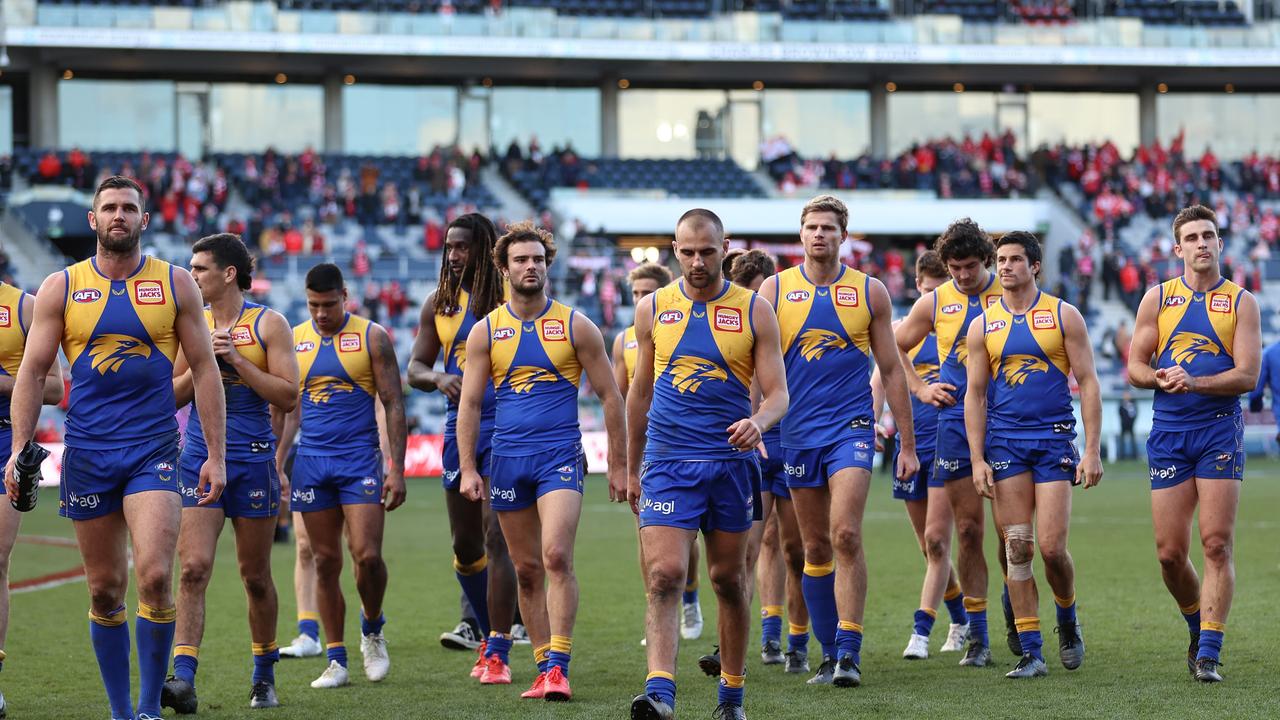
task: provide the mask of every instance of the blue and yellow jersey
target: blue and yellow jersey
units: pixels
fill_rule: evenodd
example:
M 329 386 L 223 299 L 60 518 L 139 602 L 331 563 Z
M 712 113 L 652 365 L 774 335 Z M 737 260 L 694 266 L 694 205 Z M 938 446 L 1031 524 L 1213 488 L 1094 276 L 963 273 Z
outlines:
M 634 324 L 625 329 L 623 336 L 623 358 L 626 375 L 629 384 L 634 380 L 636 365 L 638 357 L 638 342 L 636 337 Z
M 261 397 L 243 380 L 229 363 L 218 357 L 217 362 L 224 390 L 226 406 L 226 459 L 238 461 L 260 461 L 273 458 L 275 447 L 275 437 L 271 427 L 269 403 Z M 229 329 L 233 346 L 245 359 L 264 372 L 268 372 L 267 352 L 259 331 L 260 322 L 267 311 L 266 306 L 246 301 L 236 321 Z M 186 432 L 185 451 L 200 455 L 208 455 L 198 410 L 193 406 Z M 205 321 L 211 331 L 216 329 L 211 308 L 205 307 Z
M 988 284 L 979 293 L 971 295 L 961 292 L 956 286 L 954 280 L 949 280 L 935 289 L 934 298 L 933 324 L 940 361 L 939 381 L 952 385 L 957 389 L 951 393 L 956 401 L 954 405 L 940 409 L 940 419 L 963 419 L 964 396 L 967 385 L 967 354 L 966 333 L 972 320 L 997 302 L 1002 297 L 1002 288 L 996 281 L 995 274 L 990 274 Z
M 0 282 L 0 374 L 16 377 L 24 352 L 27 330 L 21 319 L 21 310 L 25 294 L 22 290 L 6 283 Z M 4 421 L 4 430 L 8 431 L 10 415 L 10 397 L 3 394 L 0 398 L 0 420 Z
M 1209 292 L 1194 292 L 1181 277 L 1164 282 L 1160 287 L 1158 317 L 1157 369 L 1181 365 L 1193 377 L 1210 376 L 1234 368 L 1233 346 L 1239 300 L 1243 292 L 1241 287 L 1224 278 Z M 1238 416 L 1241 408 L 1236 396 L 1215 396 L 1196 393 L 1168 394 L 1156 388 L 1153 406 L 1153 428 L 1161 430 L 1188 430 L 1207 425 L 1220 418 Z
M 458 305 L 442 309 L 438 308 L 434 318 L 436 332 L 443 352 L 444 373 L 461 376 L 465 368 L 467 339 L 472 328 L 478 321 L 472 310 L 469 292 L 466 288 L 459 288 Z M 481 437 L 492 434 L 495 420 L 495 393 L 492 384 L 486 386 L 485 396 L 482 402 L 480 433 Z M 448 398 L 444 436 L 450 438 L 455 437 L 458 405 Z
M 682 279 L 653 293 L 654 393 L 648 417 L 646 459 L 683 459 L 706 460 L 742 458 L 748 455 L 729 445 L 725 429 L 751 414 L 749 387 L 754 373 L 754 328 L 752 314 L 754 292 L 724 280 L 721 292 L 708 302 L 695 302 L 687 297 Z
M 299 452 L 312 455 L 343 455 L 355 451 L 380 448 L 374 403 L 377 395 L 369 343 L 369 329 L 374 324 L 365 318 L 347 313 L 341 328 L 331 336 L 322 336 L 311 320 L 294 327 L 294 343 L 300 371 L 301 415 Z
M 91 449 L 117 448 L 176 432 L 172 372 L 179 344 L 175 328 L 178 306 L 173 284 L 174 265 L 145 255 L 136 270 L 124 280 L 110 280 L 98 271 L 94 257 L 63 270 L 66 283 L 62 347 L 70 365 L 71 385 L 65 439 L 67 447 Z
M 1070 388 L 1068 378 L 1070 371 L 1061 316 L 1062 300 L 1040 291 L 1035 301 L 1025 314 L 1012 314 L 1002 299 L 983 312 L 985 347 L 989 357 L 991 378 L 988 396 L 988 434 L 997 437 L 1020 439 L 1049 439 L 1065 436 L 1075 437 Z
M 530 321 L 520 321 L 506 304 L 492 311 L 485 320 L 490 340 L 492 383 L 496 391 L 496 421 L 493 436 L 493 454 L 503 456 L 523 456 L 574 445 L 581 442 L 578 420 L 577 397 L 582 370 L 574 345 L 572 324 L 575 310 L 550 299 L 542 313 Z
M 923 450 L 935 448 L 936 443 L 936 428 L 940 409 L 932 404 L 923 402 L 911 395 L 913 425 L 918 455 Z M 938 383 L 940 370 L 936 334 L 930 333 L 907 354 L 913 370 L 920 379 L 927 384 Z
M 826 446 L 852 436 L 854 429 L 871 429 L 873 416 L 870 382 L 872 365 L 869 330 L 872 318 L 869 302 L 870 277 L 860 271 L 844 266 L 836 280 L 829 285 L 817 286 L 808 279 L 800 265 L 777 274 L 777 295 L 775 301 L 788 386 L 791 400 L 788 412 L 782 421 L 782 447 L 800 449 Z

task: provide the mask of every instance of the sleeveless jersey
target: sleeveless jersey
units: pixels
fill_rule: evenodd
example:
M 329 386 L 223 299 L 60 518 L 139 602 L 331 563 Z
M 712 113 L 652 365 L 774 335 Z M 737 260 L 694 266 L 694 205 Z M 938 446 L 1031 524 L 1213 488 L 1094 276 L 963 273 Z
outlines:
M 0 281 L 0 374 L 16 377 L 24 352 L 27 329 L 21 318 L 21 310 L 25 295 L 23 290 Z M 10 397 L 4 394 L 0 399 L 0 430 L 7 432 L 10 427 Z
M 918 455 L 926 450 L 931 451 L 936 445 L 936 428 L 940 409 L 931 404 L 923 402 L 911 395 L 913 425 Z M 939 382 L 939 363 L 936 334 L 930 333 L 927 337 L 914 347 L 907 355 L 917 376 L 927 384 Z
M 1039 291 L 1035 301 L 1025 314 L 1013 314 L 1002 299 L 983 312 L 985 346 L 989 357 L 991 378 L 988 397 L 988 434 L 997 437 L 1019 439 L 1050 439 L 1067 436 L 1075 438 L 1074 421 L 1068 377 L 1070 369 L 1066 351 L 1061 316 L 1062 300 Z
M 264 461 L 274 459 L 275 437 L 271 428 L 269 403 L 255 392 L 238 374 L 230 364 L 218 357 L 217 363 L 221 375 L 226 404 L 226 460 L 231 461 Z M 260 322 L 267 311 L 266 306 L 246 301 L 237 319 L 230 328 L 232 344 L 245 359 L 264 372 L 268 372 L 267 353 L 259 331 Z M 207 456 L 207 450 L 198 411 L 193 405 L 185 436 L 185 450 L 198 455 Z M 215 329 L 212 310 L 206 306 L 204 311 L 206 322 L 210 330 Z
M 443 353 L 444 373 L 461 376 L 465 368 L 467 340 L 472 328 L 478 321 L 473 313 L 468 290 L 460 287 L 457 306 L 444 309 L 443 313 L 438 310 L 434 317 L 435 327 Z M 481 410 L 480 437 L 493 434 L 495 407 L 495 394 L 491 383 L 486 388 Z M 446 438 L 455 438 L 458 407 L 454 401 L 446 399 L 447 407 L 444 434 Z
M 975 295 L 967 295 L 956 288 L 954 280 L 949 280 L 935 289 L 934 298 L 933 324 L 940 361 L 939 381 L 952 385 L 957 389 L 951 392 L 956 401 L 954 405 L 940 409 L 939 418 L 963 420 L 964 395 L 967 384 L 967 353 L 966 334 L 971 321 L 1002 297 L 1002 288 L 996 281 L 996 276 L 992 273 L 985 288 Z
M 312 455 L 343 455 L 356 451 L 380 448 L 375 410 L 376 389 L 369 346 L 369 328 L 374 324 L 365 318 L 347 313 L 341 328 L 330 337 L 322 336 L 311 320 L 294 327 L 294 343 L 300 370 L 301 412 L 299 452 Z
M 836 280 L 829 285 L 817 286 L 808 279 L 801 264 L 778 274 L 775 303 L 791 403 L 782 423 L 782 445 L 786 448 L 801 449 L 825 446 L 851 437 L 854 430 L 871 430 L 873 423 L 870 377 L 872 364 L 869 335 L 872 318 L 868 296 L 870 277 L 860 271 L 844 266 Z
M 638 343 L 636 337 L 634 324 L 624 329 L 623 342 L 623 357 L 624 365 L 629 384 L 634 380 L 636 365 L 638 357 Z
M 653 294 L 653 338 L 655 354 L 655 385 L 648 420 L 646 459 L 716 460 L 749 457 L 728 444 L 727 427 L 751 415 L 749 386 L 754 372 L 754 329 L 752 315 L 754 292 L 723 280 L 722 290 L 710 302 L 692 301 L 685 293 L 683 280 L 665 287 Z
M 125 280 L 110 280 L 98 271 L 95 257 L 64 269 L 66 285 L 62 347 L 70 366 L 71 386 L 64 443 L 71 448 L 105 449 L 134 444 L 177 431 L 172 383 L 173 366 L 179 344 L 174 325 L 179 310 L 173 286 L 174 265 L 145 255 L 135 270 Z
M 1244 291 L 1241 287 L 1224 278 L 1209 292 L 1194 292 L 1180 276 L 1161 284 L 1159 299 L 1157 369 L 1182 365 L 1190 375 L 1198 377 L 1218 374 L 1234 367 L 1233 345 L 1239 299 Z M 1197 393 L 1169 394 L 1156 388 L 1153 406 L 1153 428 L 1161 430 L 1189 430 L 1208 425 L 1220 418 L 1237 416 L 1241 413 L 1238 397 L 1205 395 Z
M 496 392 L 496 414 L 493 438 L 493 454 L 503 456 L 523 456 L 571 446 L 581 442 L 578 420 L 577 397 L 582 370 L 574 345 L 572 323 L 575 310 L 549 298 L 543 312 L 530 321 L 520 321 L 506 304 L 489 313 L 485 320 L 490 340 L 492 383 Z

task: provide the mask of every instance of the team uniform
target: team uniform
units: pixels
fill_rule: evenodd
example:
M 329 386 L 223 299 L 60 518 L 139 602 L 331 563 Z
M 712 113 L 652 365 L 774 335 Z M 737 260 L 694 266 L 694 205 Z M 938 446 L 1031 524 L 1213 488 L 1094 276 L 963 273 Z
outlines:
M 434 316 L 435 327 L 444 355 L 444 373 L 461 376 L 465 368 L 467 339 L 472 328 L 478 321 L 472 311 L 469 292 L 464 288 L 459 288 L 457 306 L 444 309 L 444 313 L 437 312 Z M 456 433 L 458 406 L 453 400 L 447 400 L 446 420 L 443 438 L 442 457 L 442 484 L 445 490 L 458 490 L 460 481 L 460 464 Z M 476 462 L 479 473 L 486 477 L 490 475 L 491 443 L 495 419 L 495 394 L 492 384 L 486 386 L 481 412 L 480 428 L 476 450 Z
M 1013 314 L 1002 299 L 983 312 L 984 341 L 990 362 L 991 382 L 988 394 L 986 457 L 996 482 L 1030 471 L 1034 483 L 1074 481 L 1079 458 L 1074 442 L 1076 435 L 1068 376 L 1070 371 L 1061 316 L 1062 300 L 1039 291 L 1035 301 L 1025 314 Z
M 541 495 L 560 489 L 582 493 L 585 464 L 578 421 L 577 397 L 582 370 L 573 343 L 572 323 L 575 310 L 549 299 L 541 315 L 526 323 L 515 316 L 506 303 L 485 316 L 496 405 L 492 445 L 490 503 L 495 511 L 516 511 L 533 505 Z
M 60 515 L 76 520 L 88 520 L 121 510 L 124 496 L 151 490 L 179 492 L 177 472 L 179 439 L 171 377 L 179 342 L 174 326 L 178 310 L 173 284 L 174 265 L 144 255 L 137 269 L 125 280 L 109 280 L 98 271 L 94 257 L 63 270 L 66 284 L 62 346 L 70 366 L 71 384 L 60 490 Z
M 281 490 L 275 462 L 276 439 L 271 427 L 269 404 L 242 380 L 230 364 L 218 357 L 217 363 L 221 374 L 226 401 L 226 486 L 220 499 L 203 507 L 221 509 L 227 517 L 259 518 L 277 516 Z M 179 466 L 184 508 L 198 506 L 199 471 L 208 455 L 198 411 L 194 406 L 186 430 Z M 268 371 L 266 347 L 260 335 L 260 324 L 268 309 L 262 305 L 246 301 L 230 332 L 232 344 L 245 359 L 264 372 Z M 210 330 L 215 329 L 212 309 L 205 308 L 205 319 Z
M 754 292 L 725 281 L 719 295 L 707 302 L 689 300 L 682 280 L 652 294 L 655 385 L 648 420 L 647 441 L 641 473 L 640 526 L 667 526 L 704 531 L 746 532 L 755 517 L 761 474 L 755 451 L 740 451 L 727 443 L 721 431 L 692 432 L 686 419 L 697 418 L 699 428 L 726 428 L 751 414 L 749 386 L 754 373 L 754 329 L 752 318 Z
M 369 328 L 374 324 L 362 317 L 347 314 L 340 329 L 329 337 L 323 337 L 310 320 L 294 328 L 295 350 L 300 367 L 301 409 L 300 438 L 293 468 L 291 500 L 295 511 L 305 512 L 325 510 L 341 505 L 382 503 L 383 465 L 375 413 L 376 390 L 369 344 Z
M 934 290 L 933 324 L 940 361 L 939 380 L 957 388 L 951 392 L 956 404 L 940 409 L 938 416 L 938 426 L 934 455 L 934 468 L 929 484 L 940 487 L 947 482 L 972 476 L 972 470 L 964 421 L 964 396 L 967 385 L 967 356 L 966 333 L 971 321 L 1002 298 L 1002 289 L 992 273 L 986 286 L 976 294 L 969 295 L 959 290 L 951 279 Z
M 21 310 L 26 294 L 19 288 L 0 282 L 0 374 L 15 378 L 22 360 L 28 328 L 24 324 L 21 317 Z M 11 455 L 12 433 L 10 414 L 10 399 L 8 395 L 0 396 L 0 460 L 6 464 Z
M 929 481 L 931 477 L 939 411 L 935 405 L 921 401 L 912 394 L 911 400 L 914 435 L 917 443 L 916 453 L 919 460 L 919 469 L 914 476 L 906 480 L 893 477 L 892 495 L 895 499 L 914 501 L 927 499 Z M 939 358 L 936 334 L 931 333 L 907 354 L 914 371 L 925 384 L 939 383 Z M 899 443 L 895 448 L 892 467 L 896 467 L 901 448 Z
M 1172 487 L 1192 478 L 1243 480 L 1245 460 L 1242 415 L 1238 397 L 1207 395 L 1193 392 L 1170 394 L 1156 388 L 1153 406 L 1153 426 L 1147 445 L 1152 490 Z M 1233 346 L 1241 287 L 1224 278 L 1208 292 L 1193 292 L 1180 277 L 1161 284 L 1159 297 L 1157 370 L 1182 365 L 1191 376 L 1200 377 L 1221 373 L 1234 367 Z

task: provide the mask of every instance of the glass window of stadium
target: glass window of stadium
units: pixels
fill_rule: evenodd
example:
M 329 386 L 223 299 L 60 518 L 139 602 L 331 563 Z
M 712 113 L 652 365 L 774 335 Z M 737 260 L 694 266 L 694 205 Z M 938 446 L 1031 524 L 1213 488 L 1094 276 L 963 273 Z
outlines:
M 1255 151 L 1261 154 L 1274 155 L 1280 153 L 1280 128 L 1274 120 L 1280 113 L 1280 95 L 1238 94 L 1217 93 L 1179 94 L 1170 93 L 1156 96 L 1158 138 L 1165 144 L 1183 128 L 1186 132 L 1184 146 L 1187 153 L 1199 156 L 1208 146 L 1220 159 L 1229 160 L 1240 159 Z
M 343 130 L 345 152 L 353 154 L 388 155 L 410 155 L 425 154 L 438 145 L 454 143 L 457 125 L 457 90 L 451 87 L 420 87 L 356 84 L 343 88 Z
M 889 152 L 894 155 L 900 154 L 916 143 L 946 137 L 959 138 L 967 134 L 978 137 L 984 132 L 995 132 L 997 128 L 996 95 L 990 92 L 909 92 L 900 91 L 890 94 L 888 100 L 889 130 L 888 134 Z
M 531 138 L 536 135 L 544 152 L 554 147 L 571 144 L 577 153 L 586 157 L 599 157 L 601 150 L 600 92 L 598 88 L 561 88 L 497 87 L 492 89 L 490 97 L 490 142 L 502 153 L 513 140 L 526 149 Z
M 0 155 L 8 155 L 12 153 L 12 137 L 13 133 L 12 114 L 12 88 L 8 86 L 0 86 Z
M 299 153 L 308 147 L 321 148 L 323 139 L 323 88 L 319 85 L 293 85 L 235 84 L 213 84 L 210 94 L 209 116 L 212 150 L 222 152 L 260 152 L 269 146 L 283 153 Z
M 618 96 L 619 155 L 624 158 L 664 158 L 673 159 L 723 156 L 730 146 L 729 137 L 732 131 L 727 94 L 721 90 L 632 90 L 621 91 Z
M 833 152 L 839 159 L 852 159 L 868 151 L 870 138 L 869 119 L 870 107 L 869 92 L 863 91 L 784 90 L 766 89 L 763 94 L 763 140 L 782 136 L 798 154 L 806 158 L 828 158 Z
M 1029 148 L 1064 143 L 1075 145 L 1112 141 L 1123 154 L 1129 154 L 1139 143 L 1139 97 L 1132 93 L 1090 93 L 1034 92 L 1029 94 L 1028 109 Z
M 140 150 L 173 151 L 176 143 L 175 104 L 175 84 L 169 81 L 129 81 L 75 79 L 58 81 L 59 145 L 63 147 L 78 147 L 90 150 Z

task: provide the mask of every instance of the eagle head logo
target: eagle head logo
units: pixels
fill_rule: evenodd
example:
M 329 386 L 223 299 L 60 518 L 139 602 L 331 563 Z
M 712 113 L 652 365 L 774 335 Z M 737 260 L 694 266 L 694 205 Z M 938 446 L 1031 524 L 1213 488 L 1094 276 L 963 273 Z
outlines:
M 811 329 L 804 332 L 800 337 L 800 348 L 802 356 L 809 362 L 817 361 L 829 350 L 843 349 L 848 346 L 847 342 L 836 334 L 826 330 L 818 329 Z
M 459 341 L 454 343 L 452 353 L 460 370 L 465 370 L 466 356 L 466 346 L 465 341 Z
M 938 381 L 939 377 L 939 365 L 935 363 L 918 363 L 913 365 L 915 371 L 918 377 L 927 383 L 933 383 Z
M 312 402 L 319 403 L 327 403 L 335 394 L 353 392 L 354 388 L 351 383 L 333 376 L 317 376 L 309 379 L 307 387 L 307 391 Z
M 508 383 L 516 393 L 528 393 L 536 382 L 551 382 L 556 380 L 556 376 L 549 370 L 534 366 L 517 366 L 508 377 Z
M 1217 344 L 1207 336 L 1197 333 L 1183 331 L 1176 334 L 1170 344 L 1170 351 L 1173 362 L 1180 365 L 1188 365 L 1202 354 L 1206 353 L 1217 356 L 1220 352 Z
M 671 366 L 672 382 L 674 387 L 681 393 L 690 392 L 696 393 L 703 382 L 714 379 L 727 382 L 727 375 L 724 370 L 708 360 L 692 356 L 682 356 L 673 362 Z
M 121 334 L 109 333 L 98 336 L 90 346 L 91 367 L 104 375 L 109 371 L 116 372 L 127 359 L 134 356 L 149 358 L 151 354 L 151 347 L 137 338 Z
M 1032 373 L 1049 371 L 1047 361 L 1035 356 L 1026 354 L 1014 354 L 1003 359 L 1003 373 L 1007 384 L 1013 388 L 1024 383 Z

